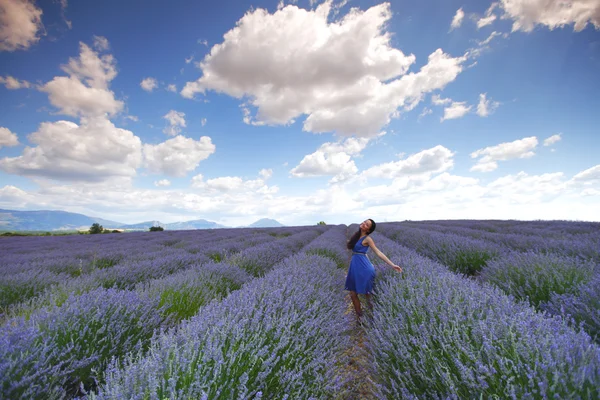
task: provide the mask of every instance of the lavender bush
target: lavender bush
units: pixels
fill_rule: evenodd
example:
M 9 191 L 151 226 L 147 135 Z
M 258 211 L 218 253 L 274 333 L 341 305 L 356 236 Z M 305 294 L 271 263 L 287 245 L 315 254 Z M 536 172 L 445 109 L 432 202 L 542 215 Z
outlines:
M 369 348 L 374 359 L 374 366 L 378 380 L 378 397 L 391 399 L 404 398 L 460 399 L 465 398 L 503 398 L 520 399 L 571 398 L 592 399 L 600 397 L 600 350 L 583 331 L 575 331 L 559 318 L 549 318 L 523 302 L 516 302 L 497 288 L 454 275 L 438 264 L 390 241 L 378 238 L 377 243 L 387 255 L 398 262 L 405 269 L 402 274 L 390 272 L 382 273 L 376 288 L 373 320 L 368 326 Z
M 163 313 L 171 318 L 175 322 L 188 318 L 196 314 L 200 307 L 213 300 L 220 300 L 233 291 L 238 289 L 245 283 L 250 281 L 253 277 L 240 268 L 223 263 L 216 263 L 212 262 L 205 265 L 191 268 L 163 278 L 138 284 L 135 290 L 158 300 Z
M 475 275 L 485 266 L 488 261 L 497 257 L 505 251 L 504 247 L 484 241 L 452 234 L 447 234 L 416 228 L 406 227 L 396 223 L 383 223 L 378 226 L 377 231 L 400 244 L 414 249 L 419 253 L 445 265 L 452 271 L 467 275 Z
M 56 396 L 75 396 L 81 387 L 89 389 L 94 387 L 97 381 L 102 379 L 101 372 L 112 357 L 120 357 L 130 351 L 140 351 L 147 346 L 155 330 L 164 322 L 157 301 L 141 296 L 136 293 L 111 289 L 98 289 L 79 296 L 72 296 L 60 307 L 39 310 L 29 320 L 19 319 L 11 321 L 0 329 L 0 337 L 4 338 L 0 348 L 1 398 L 23 398 L 46 399 Z
M 246 249 L 226 259 L 226 262 L 240 267 L 255 276 L 263 276 L 274 265 L 292 254 L 299 252 L 301 248 L 305 246 L 322 233 L 322 230 L 318 230 L 312 228 L 301 231 L 290 236 L 286 236 L 275 241 L 263 243 Z
M 480 274 L 480 279 L 495 285 L 504 291 L 520 300 L 527 300 L 537 307 L 543 302 L 549 301 L 552 294 L 562 294 L 574 292 L 579 285 L 589 282 L 594 274 L 595 264 L 590 261 L 584 261 L 576 257 L 571 257 L 550 253 L 539 253 L 531 251 L 526 253 L 516 252 L 511 252 L 499 258 L 489 261 Z
M 544 310 L 550 313 L 563 316 L 577 326 L 581 325 L 585 330 L 597 343 L 600 342 L 600 292 L 598 289 L 600 286 L 600 274 L 595 274 L 593 279 L 587 283 L 578 287 L 571 293 L 560 294 L 556 293 L 551 294 L 550 299 L 547 303 L 542 303 L 540 307 Z
M 156 336 L 147 355 L 132 355 L 123 362 L 114 362 L 106 373 L 107 381 L 91 399 L 124 398 L 174 399 L 205 398 L 332 398 L 340 384 L 339 380 L 333 379 L 341 351 L 348 346 L 348 337 L 342 334 L 348 325 L 343 315 L 346 305 L 340 290 L 341 276 L 334 262 L 317 256 L 309 256 L 302 253 L 285 260 L 264 277 L 253 280 L 221 302 L 214 302 L 203 308 L 198 315 L 182 323 L 178 330 Z
M 328 230 L 304 247 L 303 251 L 308 254 L 314 254 L 329 258 L 335 261 L 339 268 L 346 268 L 349 262 L 350 253 L 346 246 L 346 231 L 347 229 L 345 225 L 340 225 L 338 226 L 333 226 Z

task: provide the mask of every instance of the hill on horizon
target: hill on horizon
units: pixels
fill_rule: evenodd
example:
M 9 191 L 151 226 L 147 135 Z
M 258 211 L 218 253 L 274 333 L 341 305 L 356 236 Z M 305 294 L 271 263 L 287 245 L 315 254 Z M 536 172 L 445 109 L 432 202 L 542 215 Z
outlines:
M 208 229 L 231 228 L 212 221 L 201 219 L 168 223 L 162 223 L 158 220 L 141 222 L 134 224 L 126 224 L 97 217 L 91 217 L 83 214 L 67 212 L 68 211 L 46 210 L 24 211 L 0 209 L 0 231 L 62 231 L 88 229 L 92 224 L 98 223 L 105 228 L 115 228 L 129 230 L 147 230 L 153 226 L 160 226 L 168 230 Z M 263 218 L 245 227 L 279 227 L 286 226 L 273 219 Z

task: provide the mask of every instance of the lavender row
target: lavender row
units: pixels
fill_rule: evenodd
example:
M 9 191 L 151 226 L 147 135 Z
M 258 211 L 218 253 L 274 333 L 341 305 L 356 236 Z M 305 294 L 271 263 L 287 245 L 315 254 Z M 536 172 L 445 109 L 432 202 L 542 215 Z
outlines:
M 529 301 L 533 306 L 538 307 L 549 300 L 553 294 L 559 295 L 567 293 L 573 294 L 579 292 L 579 287 L 589 283 L 597 272 L 597 265 L 591 261 L 586 261 L 576 257 L 565 256 L 553 253 L 523 252 L 510 251 L 497 259 L 488 261 L 478 277 L 481 281 L 487 282 L 492 284 L 518 299 Z
M 406 221 L 407 224 L 429 228 L 433 226 L 439 227 L 460 228 L 501 233 L 513 233 L 527 235 L 532 235 L 550 237 L 563 237 L 566 235 L 575 235 L 600 234 L 600 223 L 596 222 L 572 221 L 563 221 L 559 220 L 547 221 L 492 220 L 435 220 L 433 221 Z
M 416 228 L 411 228 L 399 223 L 383 223 L 378 225 L 377 231 L 401 245 L 414 249 L 419 253 L 447 266 L 451 271 L 467 275 L 475 275 L 485 266 L 487 261 L 498 257 L 508 250 L 503 246 L 482 240 L 446 233 L 447 234 Z
M 525 230 L 526 224 L 521 228 L 523 231 L 516 230 L 498 231 L 489 232 L 489 231 L 447 223 L 441 225 L 419 222 L 420 223 L 395 224 L 399 226 L 404 226 L 449 234 L 453 234 L 488 241 L 514 250 L 548 252 L 571 256 L 594 261 L 600 264 L 600 230 L 575 235 L 563 232 L 554 232 L 550 235 L 544 233 L 536 234 Z M 600 225 L 596 223 L 586 223 L 593 224 Z
M 129 236 L 134 234 L 115 235 L 121 240 L 113 243 L 114 250 L 104 249 L 104 265 L 94 262 L 85 264 L 77 258 L 80 254 L 93 251 L 91 249 L 79 248 L 66 255 L 71 261 L 61 265 L 65 272 L 52 272 L 52 265 L 58 265 L 59 261 L 48 259 L 46 264 L 30 267 L 17 274 L 0 276 L 0 307 L 6 311 L 9 306 L 44 294 L 45 291 L 66 293 L 73 292 L 82 293 L 96 287 L 115 287 L 127 289 L 144 280 L 159 278 L 194 265 L 200 265 L 213 259 L 218 261 L 226 255 L 232 254 L 256 242 L 264 243 L 276 240 L 276 238 L 263 232 L 251 235 L 239 235 L 231 239 L 221 240 L 217 237 L 207 237 L 201 232 L 195 234 L 192 230 L 184 235 L 171 235 L 178 237 L 177 242 L 165 235 L 155 247 L 138 245 L 134 250 L 129 248 Z M 179 248 L 165 245 L 170 239 L 172 244 L 182 243 L 182 237 L 193 246 L 199 241 L 203 246 L 202 251 L 190 251 L 186 248 Z M 143 233 L 149 237 L 163 235 L 154 233 Z M 67 272 L 69 268 L 80 273 Z M 107 265 L 109 259 L 113 261 Z
M 539 308 L 555 315 L 560 315 L 575 326 L 582 326 L 585 330 L 593 339 L 596 343 L 600 343 L 600 292 L 597 287 L 600 287 L 600 274 L 595 274 L 592 280 L 585 284 L 581 285 L 574 291 L 566 293 L 551 293 L 549 301 L 541 304 Z
M 106 329 L 105 325 L 120 327 L 118 315 L 109 311 L 112 288 L 105 295 L 102 290 L 89 287 L 82 292 L 67 290 L 68 286 L 51 293 L 48 300 L 56 305 L 39 310 L 30 310 L 29 319 L 12 319 L 3 329 L 9 330 L 31 331 L 35 338 L 24 344 L 18 339 L 19 335 L 7 333 L 14 340 L 4 348 L 5 391 L 11 395 L 23 394 L 27 397 L 36 394 L 37 398 L 69 397 L 77 393 L 79 385 L 84 391 L 103 379 L 99 374 L 110 357 L 120 357 L 127 351 L 137 349 L 144 351 L 153 329 L 173 326 L 183 319 L 195 315 L 200 307 L 211 301 L 221 299 L 253 278 L 248 273 L 232 265 L 211 262 L 205 265 L 197 265 L 165 277 L 136 284 L 137 295 L 144 299 L 160 323 L 156 324 L 142 320 L 134 324 L 148 328 L 144 338 L 137 337 L 129 330 L 120 331 L 116 334 Z M 306 232 L 287 238 L 287 242 L 302 243 L 320 232 L 312 230 L 307 237 Z M 91 306 L 95 310 L 90 319 L 91 326 L 82 322 L 82 312 L 74 317 L 70 309 L 84 310 L 83 316 Z M 52 371 L 52 379 L 45 377 L 41 385 L 32 385 L 40 371 Z M 33 346 L 34 351 L 29 364 L 23 360 L 21 349 Z M 98 285 L 97 276 L 90 275 L 82 277 L 90 286 Z M 79 345 L 71 348 L 60 342 L 61 337 L 68 337 Z M 103 338 L 107 332 L 114 345 L 110 350 L 106 349 L 106 342 Z M 51 321 L 55 325 L 38 328 L 41 314 L 44 321 Z M 49 356 L 48 350 L 58 349 L 61 356 Z M 96 301 L 104 296 L 110 299 L 99 306 Z M 126 321 L 130 313 L 126 310 L 122 314 Z M 138 273 L 149 273 L 142 268 Z M 77 368 L 67 367 L 76 364 Z M 137 347 L 132 346 L 133 339 Z M 125 291 L 117 293 L 131 293 Z
M 324 229 L 313 228 L 305 229 L 290 236 L 287 236 L 272 242 L 263 243 L 246 249 L 226 258 L 226 262 L 240 267 L 255 276 L 261 276 L 270 270 L 270 268 L 290 255 L 298 252 L 311 241 L 323 233 Z
M 324 233 L 306 246 L 302 250 L 308 254 L 314 254 L 329 258 L 335 261 L 339 268 L 346 268 L 349 262 L 349 252 L 345 245 L 347 234 L 347 228 L 344 224 L 331 227 Z
M 177 330 L 163 333 L 154 338 L 148 354 L 131 355 L 124 362 L 112 364 L 106 373 L 106 382 L 97 393 L 89 395 L 91 399 L 125 398 L 169 399 L 199 398 L 331 398 L 341 387 L 342 381 L 335 379 L 342 350 L 348 347 L 348 336 L 340 335 L 348 326 L 344 316 L 345 304 L 343 293 L 339 289 L 342 279 L 334 261 L 317 256 L 300 253 L 284 260 L 262 278 L 254 279 L 219 303 L 212 303 L 202 309 L 198 315 L 184 322 Z
M 220 300 L 253 278 L 235 266 L 213 262 L 199 268 L 192 268 L 170 276 L 137 285 L 135 292 L 112 289 L 95 289 L 80 295 L 70 294 L 61 305 L 33 311 L 28 321 L 22 318 L 13 319 L 1 329 L 0 334 L 8 339 L 0 347 L 3 361 L 0 365 L 2 380 L 0 395 L 4 398 L 34 398 L 71 397 L 77 394 L 80 386 L 83 390 L 93 388 L 103 378 L 98 372 L 103 370 L 111 358 L 118 358 L 130 351 L 145 350 L 155 329 L 162 329 L 175 326 L 183 319 L 195 315 L 200 307 L 214 300 Z
M 378 387 L 378 398 L 430 398 L 434 399 L 497 398 L 523 399 L 568 398 L 591 399 L 600 397 L 600 350 L 585 332 L 572 330 L 561 318 L 548 318 L 524 302 L 516 302 L 497 288 L 487 284 L 483 285 L 450 272 L 443 266 L 379 235 L 374 240 L 386 254 L 404 268 L 404 273 L 383 272 L 379 278 L 376 289 L 373 319 L 367 330 Z
M 79 296 L 70 295 L 62 306 L 39 310 L 31 315 L 30 320 L 14 319 L 0 328 L 0 397 L 8 399 L 26 398 L 31 399 L 58 399 L 73 397 L 78 393 L 80 386 L 93 386 L 99 369 L 103 368 L 112 357 L 121 356 L 127 352 L 145 347 L 154 333 L 165 322 L 156 299 L 150 299 L 134 292 L 111 289 L 96 289 Z
M 576 325 L 581 324 L 586 331 L 597 340 L 599 331 L 600 311 L 600 302 L 589 297 L 593 278 L 600 272 L 596 261 L 575 256 L 563 255 L 559 252 L 521 251 L 508 249 L 498 251 L 495 256 L 487 258 L 479 257 L 481 262 L 477 276 L 479 281 L 493 284 L 518 300 L 528 301 L 539 310 L 566 317 Z M 477 255 L 486 253 L 473 248 L 473 243 L 481 243 L 486 241 L 463 237 L 458 235 L 405 227 L 398 229 L 398 224 L 383 224 L 381 231 L 400 243 L 414 249 L 418 252 L 448 266 L 458 272 L 464 272 L 456 269 L 457 261 L 478 259 Z M 471 254 L 469 259 L 464 253 Z

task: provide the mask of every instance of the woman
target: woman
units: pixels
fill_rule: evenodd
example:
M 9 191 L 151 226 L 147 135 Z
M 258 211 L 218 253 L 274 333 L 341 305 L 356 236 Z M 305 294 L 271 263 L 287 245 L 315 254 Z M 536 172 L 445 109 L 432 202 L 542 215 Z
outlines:
M 375 270 L 373 265 L 368 258 L 366 254 L 369 248 L 372 248 L 374 253 L 385 262 L 398 272 L 402 272 L 402 268 L 390 261 L 375 245 L 374 241 L 369 235 L 375 230 L 376 224 L 372 219 L 367 219 L 360 224 L 359 229 L 350 239 L 347 244 L 348 249 L 352 249 L 352 255 L 348 273 L 346 279 L 345 290 L 349 290 L 359 324 L 361 321 L 362 315 L 361 304 L 357 294 L 362 294 L 366 295 L 369 306 L 370 304 L 370 298 L 373 288 L 373 283 L 375 276 Z

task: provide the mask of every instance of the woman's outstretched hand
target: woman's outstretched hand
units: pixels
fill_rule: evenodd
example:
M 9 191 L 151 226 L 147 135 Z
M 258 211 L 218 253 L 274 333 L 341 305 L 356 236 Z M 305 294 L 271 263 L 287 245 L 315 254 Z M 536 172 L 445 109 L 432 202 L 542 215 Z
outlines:
M 401 267 L 397 265 L 393 265 L 392 268 L 398 272 L 402 272 L 403 271 Z

